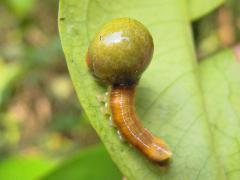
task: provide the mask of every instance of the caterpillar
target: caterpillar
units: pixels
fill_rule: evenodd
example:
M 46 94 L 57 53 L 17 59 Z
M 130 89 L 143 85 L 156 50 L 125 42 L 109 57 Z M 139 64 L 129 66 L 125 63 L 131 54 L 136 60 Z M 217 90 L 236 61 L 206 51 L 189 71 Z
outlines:
M 154 49 L 152 36 L 145 26 L 136 20 L 129 18 L 119 18 L 113 20 L 102 27 L 91 42 L 89 46 L 86 58 L 86 62 L 91 73 L 96 77 L 106 83 L 110 86 L 109 99 L 109 106 L 111 113 L 112 120 L 123 137 L 149 159 L 154 162 L 158 162 L 159 163 L 167 161 L 172 155 L 167 144 L 163 140 L 158 137 L 153 135 L 151 132 L 144 128 L 135 111 L 135 95 L 136 87 L 141 75 L 150 63 Z

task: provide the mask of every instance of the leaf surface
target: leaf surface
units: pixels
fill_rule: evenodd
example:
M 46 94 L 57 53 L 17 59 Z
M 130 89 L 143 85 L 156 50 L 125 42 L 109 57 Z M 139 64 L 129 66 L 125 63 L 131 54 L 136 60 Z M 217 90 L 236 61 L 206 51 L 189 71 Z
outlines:
M 102 1 L 94 0 L 60 0 L 59 23 L 59 27 L 62 44 L 71 76 L 80 101 L 91 123 L 99 135 L 113 159 L 125 176 L 129 179 L 135 179 L 139 180 L 144 179 L 169 179 L 173 180 L 200 179 L 226 179 L 224 162 L 222 162 L 221 155 L 211 128 L 210 123 L 207 104 L 204 101 L 200 78 L 199 68 L 195 56 L 190 25 L 191 17 L 188 12 L 189 5 L 186 1 L 164 0 L 120 0 L 111 1 L 109 0 Z M 100 109 L 103 105 L 98 102 L 96 96 L 105 92 L 107 88 L 98 84 L 88 71 L 85 61 L 85 56 L 89 41 L 103 24 L 116 17 L 130 17 L 138 20 L 147 26 L 153 36 L 155 46 L 155 50 L 152 62 L 142 77 L 137 89 L 136 105 L 138 113 L 145 127 L 157 135 L 163 138 L 170 146 L 174 154 L 170 166 L 166 169 L 161 169 L 156 165 L 150 162 L 136 150 L 127 144 L 120 141 L 115 129 L 109 125 L 107 117 L 102 114 Z
M 214 139 L 215 149 L 218 154 L 224 173 L 226 179 L 239 179 L 240 175 L 240 170 L 239 166 L 240 158 L 240 65 L 238 61 L 236 61 L 236 56 L 232 50 L 226 50 L 206 60 L 201 64 L 200 68 L 202 85 L 204 96 L 205 103 L 206 107 L 206 111 L 209 121 L 209 125 L 212 131 L 212 135 Z
M 56 169 L 44 177 L 43 180 L 64 180 L 68 179 L 75 180 L 87 179 L 94 180 L 121 180 L 122 176 L 121 174 L 110 158 L 106 150 L 102 145 L 97 145 L 99 146 L 91 147 L 79 152 L 79 153 L 61 163 Z

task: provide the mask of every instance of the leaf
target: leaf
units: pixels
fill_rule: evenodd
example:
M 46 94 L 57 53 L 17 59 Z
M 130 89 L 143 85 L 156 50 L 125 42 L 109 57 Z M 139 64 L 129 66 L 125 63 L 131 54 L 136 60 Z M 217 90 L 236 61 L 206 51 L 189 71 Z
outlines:
M 8 4 L 15 14 L 21 17 L 26 16 L 32 9 L 34 5 L 35 1 L 36 0 L 6 0 L 7 5 Z
M 92 147 L 80 152 L 70 159 L 69 159 L 64 162 L 56 169 L 44 178 L 42 179 L 47 180 L 64 180 L 68 179 L 75 180 L 85 179 L 96 180 L 110 180 L 114 179 L 115 180 L 119 179 L 120 180 L 122 176 L 121 174 L 110 158 L 105 148 L 101 145 L 98 146 L 94 147 Z
M 0 57 L 0 71 L 1 75 L 0 78 L 0 108 L 3 103 L 4 100 L 8 97 L 10 86 L 14 83 L 17 78 L 22 72 L 22 70 L 20 66 L 16 64 L 8 64 L 4 63 L 4 62 Z
M 44 174 L 52 169 L 54 165 L 54 162 L 48 160 L 42 157 L 34 156 L 29 156 L 28 154 L 28 157 L 24 156 L 14 156 L 1 161 L 0 164 L 0 179 L 9 180 L 17 179 L 22 180 L 20 179 L 28 180 L 37 179 Z
M 218 7 L 226 1 L 224 0 L 210 0 L 212 1 L 206 0 L 188 0 L 189 8 L 189 12 L 192 20 L 195 20 L 202 17 L 203 16 L 207 14 Z
M 239 179 L 240 175 L 240 170 L 239 166 L 240 158 L 240 102 L 240 64 L 236 60 L 236 58 L 232 50 L 227 50 L 219 54 L 206 60 L 202 63 L 200 68 L 202 84 L 207 115 L 209 120 L 209 124 L 212 130 L 212 135 L 218 156 L 221 157 L 220 162 L 225 174 L 225 179 Z
M 223 163 L 210 128 L 208 118 L 207 109 L 200 84 L 200 76 L 198 70 L 198 66 L 196 62 L 190 27 L 190 18 L 186 12 L 188 12 L 188 5 L 186 1 L 164 0 L 122 0 L 116 1 L 61 0 L 59 12 L 59 27 L 62 44 L 71 76 L 80 101 L 91 123 L 99 135 L 113 159 L 125 176 L 129 179 L 135 179 L 139 180 L 144 179 L 172 179 L 170 180 L 202 179 L 206 180 L 211 179 L 226 179 Z M 148 27 L 153 36 L 155 47 L 154 56 L 152 62 L 144 74 L 137 88 L 137 96 L 136 101 L 137 111 L 145 127 L 149 129 L 155 134 L 163 138 L 170 146 L 174 154 L 170 166 L 167 170 L 162 170 L 156 165 L 150 162 L 137 151 L 126 143 L 122 143 L 119 139 L 115 129 L 109 126 L 107 118 L 101 113 L 100 109 L 102 105 L 97 101 L 96 96 L 105 92 L 108 89 L 99 85 L 89 73 L 85 61 L 85 56 L 89 41 L 100 27 L 109 20 L 118 17 L 129 17 L 137 19 Z

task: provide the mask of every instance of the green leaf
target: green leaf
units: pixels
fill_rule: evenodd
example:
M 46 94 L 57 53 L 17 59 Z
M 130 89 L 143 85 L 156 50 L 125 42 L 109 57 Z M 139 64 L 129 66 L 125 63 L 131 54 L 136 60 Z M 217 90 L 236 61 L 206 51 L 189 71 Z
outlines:
M 4 63 L 3 59 L 0 58 L 0 72 L 1 76 L 0 77 L 0 108 L 3 103 L 4 100 L 8 97 L 9 93 L 9 91 L 10 87 L 17 78 L 22 72 L 22 70 L 20 66 L 16 64 L 8 64 Z
M 26 16 L 32 9 L 35 2 L 35 0 L 6 0 L 6 2 L 10 7 L 16 15 L 23 17 L 21 16 Z
M 240 175 L 240 170 L 239 166 L 240 158 L 240 93 L 240 64 L 236 60 L 236 58 L 232 50 L 227 50 L 215 56 L 204 61 L 201 64 L 200 70 L 205 103 L 206 107 L 206 112 L 208 116 L 210 128 L 212 129 L 212 135 L 218 156 L 221 157 L 220 162 L 223 168 L 226 180 L 227 178 L 232 180 L 239 179 Z
M 226 1 L 224 0 L 210 0 L 212 1 L 206 0 L 187 0 L 188 2 L 189 8 L 189 12 L 192 20 L 195 20 L 207 14 L 218 7 Z
M 42 179 L 47 180 L 64 180 L 68 179 L 73 180 L 82 180 L 86 179 L 93 180 L 117 180 L 123 178 L 121 174 L 110 158 L 105 148 L 101 145 L 95 147 L 89 148 L 77 154 L 73 157 L 69 159 L 64 162 L 56 169 L 44 178 Z
M 26 158 L 26 156 L 14 156 L 1 161 L 0 164 L 0 179 L 9 180 L 15 180 L 13 179 L 23 180 L 21 179 L 28 180 L 37 179 L 42 176 L 53 168 L 55 163 L 46 159 L 42 157 L 34 156 L 29 156 L 29 154 Z
M 216 141 L 209 123 L 207 109 L 200 84 L 200 76 L 197 62 L 195 56 L 190 27 L 191 16 L 188 16 L 189 5 L 186 1 L 166 0 L 117 0 L 94 1 L 82 0 L 60 0 L 59 22 L 59 26 L 62 44 L 71 76 L 80 101 L 91 123 L 99 135 L 113 159 L 125 176 L 129 179 L 135 179 L 139 180 L 144 179 L 169 179 L 173 180 L 198 179 L 226 179 L 224 161 L 222 161 L 221 153 L 215 143 Z M 105 92 L 108 88 L 99 85 L 88 71 L 85 61 L 85 56 L 89 41 L 100 27 L 109 20 L 118 17 L 129 17 L 134 18 L 140 21 L 148 27 L 153 36 L 155 46 L 155 50 L 153 60 L 149 67 L 143 75 L 141 80 L 137 88 L 137 96 L 136 101 L 137 111 L 145 127 L 149 129 L 155 134 L 163 138 L 170 146 L 173 152 L 173 157 L 170 166 L 165 170 L 160 169 L 160 167 L 150 162 L 137 151 L 126 143 L 120 141 L 116 131 L 113 127 L 109 126 L 108 119 L 102 114 L 100 109 L 102 105 L 97 101 L 96 96 Z

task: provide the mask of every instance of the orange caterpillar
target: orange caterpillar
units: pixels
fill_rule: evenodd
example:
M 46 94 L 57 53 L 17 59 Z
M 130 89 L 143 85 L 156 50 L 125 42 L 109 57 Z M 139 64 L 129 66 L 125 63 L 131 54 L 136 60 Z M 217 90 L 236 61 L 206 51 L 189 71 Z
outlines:
M 164 141 L 159 138 L 155 136 L 143 127 L 138 118 L 135 112 L 134 98 L 135 90 L 135 85 L 130 86 L 113 86 L 110 93 L 110 107 L 113 120 L 121 134 L 127 139 L 127 141 L 138 149 L 147 157 L 151 160 L 157 162 L 168 160 L 171 155 L 171 153 L 168 148 Z
M 135 87 L 144 71 L 150 62 L 153 52 L 153 40 L 148 30 L 138 21 L 128 18 L 119 18 L 121 19 L 116 19 L 107 24 L 98 32 L 93 40 L 92 40 L 88 49 L 86 61 L 89 68 L 94 76 L 109 84 L 111 88 L 109 95 L 109 104 L 113 121 L 119 131 L 124 138 L 141 152 L 149 159 L 152 161 L 160 163 L 165 162 L 170 158 L 172 154 L 165 142 L 151 133 L 143 127 L 138 118 L 135 111 Z

